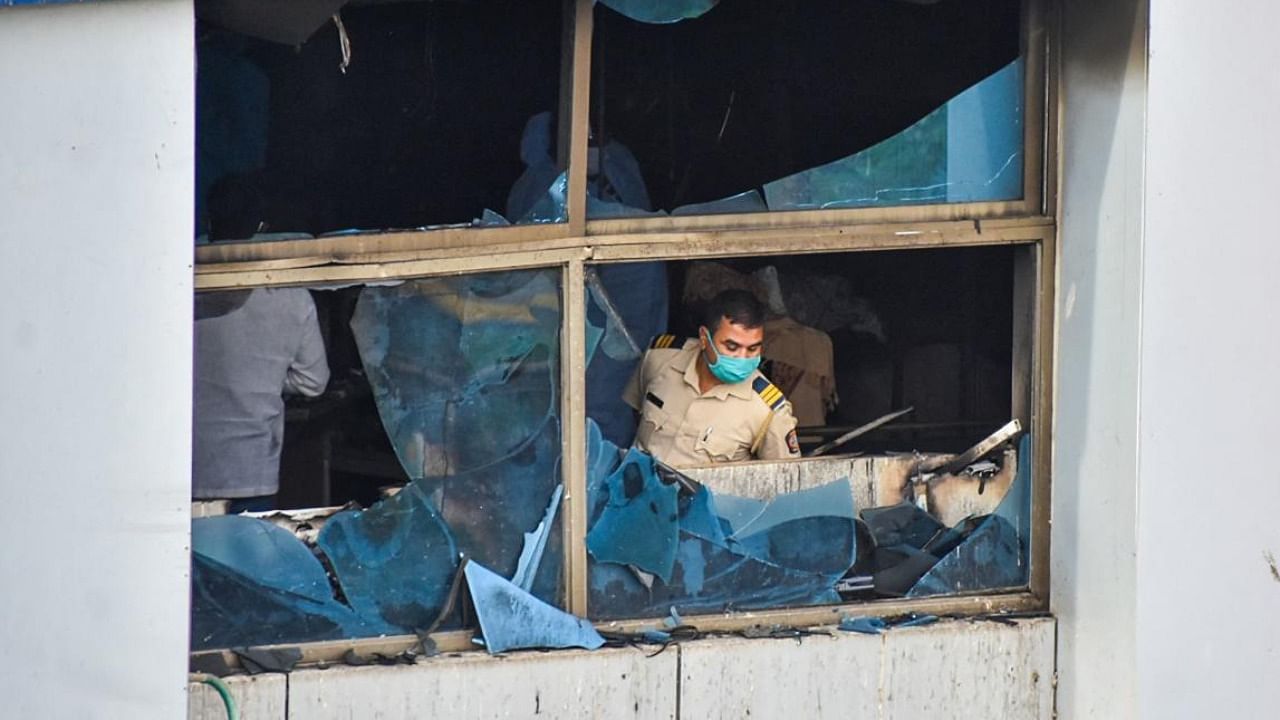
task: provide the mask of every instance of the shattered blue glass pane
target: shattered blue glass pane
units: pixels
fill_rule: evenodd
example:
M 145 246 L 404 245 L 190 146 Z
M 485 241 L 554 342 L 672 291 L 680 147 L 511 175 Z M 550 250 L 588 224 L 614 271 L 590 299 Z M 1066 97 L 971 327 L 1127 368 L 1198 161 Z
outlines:
M 907 597 L 921 597 L 933 595 L 971 592 L 1025 586 L 1029 577 L 1029 544 L 1031 529 L 1031 437 L 1029 433 L 1020 440 L 1017 457 L 1018 467 L 1014 482 L 994 513 L 986 518 L 970 536 L 945 556 L 911 588 Z
M 226 515 L 193 519 L 191 526 L 192 554 L 217 563 L 225 568 L 250 578 L 269 588 L 302 596 L 318 602 L 333 600 L 333 593 L 325 570 L 307 546 L 292 533 L 267 521 L 239 515 Z
M 711 613 L 734 609 L 754 609 L 839 602 L 834 585 L 853 563 L 856 552 L 852 493 L 847 479 L 789 497 L 783 494 L 772 503 L 715 495 L 705 487 L 678 499 L 678 542 L 670 575 L 647 586 L 626 565 L 635 565 L 634 556 L 621 553 L 615 562 L 607 562 L 593 550 L 590 560 L 590 607 L 594 618 L 642 617 L 666 614 L 673 606 L 686 613 Z M 628 464 L 605 479 L 589 478 L 593 485 L 591 531 L 609 519 L 608 506 Z M 665 549 L 667 545 L 652 540 L 663 533 L 636 523 L 629 526 L 618 523 L 609 528 L 616 543 L 627 550 L 634 544 Z M 729 536 L 736 523 L 744 532 L 738 537 Z M 633 449 L 627 459 L 645 455 Z M 730 511 L 720 510 L 721 499 Z
M 560 482 L 558 464 L 560 453 L 558 424 L 547 423 L 537 438 L 513 456 L 483 469 L 442 478 L 428 478 L 419 482 L 425 495 L 433 499 L 453 535 L 459 551 L 507 577 L 515 575 L 524 545 L 524 534 L 533 531 L 544 519 L 550 499 Z M 532 588 L 536 595 L 552 602 L 559 602 L 562 551 L 559 516 L 552 519 L 545 551 Z
M 423 495 L 417 483 L 411 483 L 397 494 L 363 511 L 345 511 L 329 519 L 318 536 L 317 545 L 327 556 L 344 593 L 352 608 L 363 617 L 372 620 L 380 619 L 407 632 L 430 626 L 444 606 L 458 563 L 457 549 L 448 528 L 429 499 Z
M 499 575 L 475 562 L 469 562 L 464 570 L 487 650 L 494 654 L 521 648 L 558 648 L 577 647 L 595 649 L 604 645 L 604 640 L 589 622 L 555 608 L 525 592 Z
M 598 0 L 605 6 L 636 21 L 654 24 L 667 24 L 700 17 L 717 5 L 719 0 Z
M 768 504 L 765 500 L 729 495 L 722 495 L 715 497 L 716 509 L 720 517 L 727 525 L 730 533 L 745 527 L 765 510 Z
M 606 479 L 608 497 L 603 510 L 587 535 L 587 547 L 593 557 L 601 562 L 635 566 L 668 582 L 675 562 L 677 535 L 677 487 L 663 483 L 658 479 L 651 456 L 632 448 L 615 472 Z
M 631 617 L 652 617 L 665 614 L 671 606 L 678 606 L 682 612 L 693 614 L 715 613 L 735 609 L 762 609 L 789 606 L 837 603 L 840 599 L 833 589 L 835 580 L 828 576 L 788 569 L 734 551 L 681 530 L 681 538 L 670 583 L 654 583 L 651 589 L 644 586 L 626 567 L 615 564 L 592 562 L 590 572 L 590 606 L 593 617 L 604 619 Z
M 623 392 L 651 338 L 666 331 L 668 315 L 668 281 L 665 262 L 641 262 L 600 265 L 590 268 L 587 319 L 589 328 L 603 329 L 599 352 L 589 356 L 587 375 L 587 415 L 596 421 L 604 436 L 614 443 L 624 447 L 632 444 L 635 431 L 635 413 L 622 399 Z
M 267 521 L 243 516 L 223 516 L 195 519 L 192 523 L 192 579 L 191 642 L 194 649 L 301 642 L 392 633 L 396 631 L 379 617 L 362 617 L 336 599 L 326 571 L 307 545 L 291 533 Z
M 198 553 L 192 554 L 191 646 L 193 650 L 315 641 L 387 634 L 394 631 L 384 623 L 366 620 L 332 598 L 321 600 L 267 585 L 261 576 L 252 577 Z
M 587 470 L 589 518 L 593 523 L 605 498 L 605 481 L 617 468 L 621 460 L 621 449 L 605 437 L 598 424 L 592 418 L 587 419 Z
M 729 538 L 730 543 L 736 543 L 750 555 L 788 568 L 832 576 L 833 583 L 853 565 L 856 555 L 855 511 L 852 488 L 848 480 L 844 479 L 806 490 L 778 495 L 762 512 Z
M 679 497 L 680 517 L 680 529 L 691 535 L 702 538 L 718 545 L 727 546 L 728 539 L 726 533 L 731 531 L 731 527 L 717 512 L 717 499 L 705 486 L 699 488 L 695 494 Z
M 351 324 L 385 429 L 410 479 L 451 476 L 496 464 L 523 450 L 553 418 L 557 403 L 559 308 L 558 274 L 550 270 L 532 270 L 412 281 L 393 287 L 367 287 L 361 294 Z
M 441 514 L 461 552 L 510 578 L 516 572 L 525 534 L 536 529 L 559 482 L 558 363 L 560 312 L 559 274 L 556 270 L 542 269 L 413 281 L 396 287 L 364 289 L 351 324 L 381 417 L 402 466 Z M 532 586 L 535 595 L 559 603 L 562 559 L 560 520 L 554 517 Z
M 1024 63 L 1021 58 L 963 92 L 901 133 L 848 157 L 764 185 L 765 197 L 770 210 L 852 207 L 928 203 L 951 203 L 1016 199 L 1022 196 L 1023 160 L 1022 150 L 1023 134 L 1022 104 Z

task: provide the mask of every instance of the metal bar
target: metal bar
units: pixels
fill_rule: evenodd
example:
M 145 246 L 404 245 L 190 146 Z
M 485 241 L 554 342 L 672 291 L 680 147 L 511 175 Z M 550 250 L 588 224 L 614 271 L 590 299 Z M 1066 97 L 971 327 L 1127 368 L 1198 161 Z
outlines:
M 241 262 L 256 262 L 272 260 L 322 259 L 326 262 L 347 256 L 452 248 L 470 248 L 481 252 L 494 244 L 543 241 L 569 236 L 567 226 L 556 224 L 494 227 L 451 227 L 423 230 L 366 233 L 307 239 L 266 242 L 222 242 L 197 246 L 194 251 L 197 266 Z
M 1041 240 L 1048 231 L 1048 226 L 1037 224 L 991 230 L 985 224 L 979 232 L 970 222 L 963 228 L 952 226 L 941 228 L 926 225 L 898 231 L 860 232 L 848 227 L 742 230 L 735 231 L 613 236 L 609 238 L 592 238 L 592 256 L 594 261 L 678 260 L 702 257 L 793 255 L 869 250 L 889 250 L 1022 244 Z
M 233 272 L 209 272 L 195 275 L 194 283 L 196 291 L 250 287 L 291 286 L 309 286 L 391 280 L 560 265 L 571 260 L 586 257 L 587 249 L 577 247 L 557 250 L 526 251 L 504 254 L 469 255 L 465 257 L 360 265 L 344 265 L 289 269 Z
M 958 429 L 981 427 L 988 427 L 1000 423 L 998 419 L 970 421 L 897 423 L 892 427 L 880 428 L 880 432 L 899 432 Z M 856 426 L 846 425 L 836 426 L 809 426 L 797 427 L 796 431 L 800 435 L 804 435 L 824 437 L 835 437 L 852 430 Z
M 1030 425 L 1033 445 L 1032 494 L 1032 515 L 1030 589 L 1035 595 L 1048 599 L 1050 589 L 1051 513 L 1053 415 L 1056 335 L 1055 328 L 1057 293 L 1056 281 L 1058 250 L 1056 234 L 1051 234 L 1041 243 L 1038 261 L 1039 278 L 1036 305 L 1037 318 L 1032 367 L 1035 383 Z
M 590 76 L 594 2 L 590 0 L 577 0 L 574 10 L 573 25 L 571 118 L 567 197 L 568 233 L 573 236 L 584 236 L 587 221 L 586 188 L 590 98 Z
M 843 434 L 835 439 L 826 443 L 811 451 L 809 457 L 817 457 L 864 434 L 882 426 L 914 411 L 914 405 L 910 407 L 885 415 Z
M 588 599 L 587 554 L 585 543 L 587 517 L 586 442 L 586 355 L 585 347 L 586 299 L 584 262 L 580 259 L 568 263 L 563 274 L 563 307 L 561 347 L 561 457 L 562 479 L 565 489 L 562 505 L 563 518 L 564 576 L 569 612 L 586 616 Z
M 799 227 L 837 224 L 844 225 L 896 223 L 952 222 L 959 221 L 969 222 L 1039 215 L 1039 209 L 1023 200 L 904 206 L 881 208 L 860 208 L 786 211 L 695 216 L 668 216 L 602 219 L 589 221 L 586 227 L 587 235 L 600 235 L 730 229 L 748 227 Z
M 1027 592 L 998 592 L 998 593 L 916 599 L 888 599 L 824 606 L 686 616 L 684 621 L 704 632 L 729 633 L 757 626 L 806 627 L 837 625 L 842 617 L 851 613 L 884 617 L 916 613 L 946 616 L 1016 614 L 1045 611 L 1049 608 L 1043 599 Z M 261 647 L 265 650 L 296 648 L 302 652 L 301 666 L 340 662 L 348 649 L 362 656 L 382 655 L 395 656 L 414 649 L 421 642 L 416 635 L 396 636 Z M 431 634 L 438 652 L 483 651 L 471 642 L 473 631 L 454 631 Z M 596 622 L 601 630 L 628 632 L 661 626 L 666 617 Z M 218 654 L 229 667 L 241 667 L 238 658 L 228 650 L 210 650 L 191 653 L 192 663 Z
M 1002 444 L 1021 432 L 1022 426 L 1019 420 L 1014 419 L 969 449 L 957 455 L 921 462 L 920 472 L 932 472 L 953 473 L 980 459 L 994 450 Z

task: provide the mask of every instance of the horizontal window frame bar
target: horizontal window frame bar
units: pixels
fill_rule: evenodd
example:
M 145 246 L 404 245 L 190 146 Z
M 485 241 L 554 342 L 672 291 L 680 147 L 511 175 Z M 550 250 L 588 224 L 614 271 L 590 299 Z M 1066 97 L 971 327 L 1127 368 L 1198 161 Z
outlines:
M 890 617 L 912 613 L 959 617 L 1044 612 L 1048 611 L 1048 599 L 1025 591 L 914 599 L 889 599 L 825 606 L 687 616 L 685 622 L 706 633 L 731 633 L 762 626 L 804 627 L 833 627 L 845 616 L 867 616 Z M 254 647 L 266 650 L 294 648 L 302 652 L 298 667 L 342 664 L 344 655 L 349 651 L 363 657 L 380 655 L 393 657 L 416 649 L 421 641 L 414 634 L 382 637 L 280 644 Z M 483 648 L 472 640 L 480 635 L 478 630 L 454 630 L 434 633 L 430 636 L 438 653 L 482 652 Z M 592 621 L 597 630 L 609 632 L 637 632 L 644 629 L 663 628 L 666 618 Z M 213 649 L 190 652 L 192 664 L 201 665 L 217 657 L 230 668 L 242 668 L 239 658 L 230 649 Z
M 1054 220 L 1041 215 L 1014 219 L 786 228 L 756 228 L 735 230 L 561 238 L 551 242 L 519 242 L 481 247 L 443 248 L 377 253 L 332 254 L 324 258 L 278 260 L 257 262 L 196 265 L 195 290 L 200 291 L 254 287 L 317 285 L 366 282 L 560 265 L 577 260 L 596 263 L 650 260 L 677 260 L 752 255 L 773 255 L 1021 244 L 1045 240 L 1054 233 Z

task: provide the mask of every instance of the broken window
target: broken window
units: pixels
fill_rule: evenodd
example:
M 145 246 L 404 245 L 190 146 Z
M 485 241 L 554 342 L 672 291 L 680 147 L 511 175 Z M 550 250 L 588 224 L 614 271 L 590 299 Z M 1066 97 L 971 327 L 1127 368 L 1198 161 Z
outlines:
M 587 268 L 588 532 L 591 617 L 608 619 L 663 616 L 672 608 L 689 615 L 1022 587 L 1029 580 L 1030 438 L 1007 423 L 1019 402 L 1012 380 L 1022 350 L 1014 350 L 1016 255 L 1011 248 L 974 249 L 608 264 Z M 725 291 L 745 291 L 761 310 L 763 342 L 759 398 L 746 390 L 746 401 L 702 387 L 699 364 L 710 363 L 708 307 Z M 751 422 L 790 423 L 803 457 L 751 445 L 763 434 Z M 773 398 L 787 399 L 778 412 L 762 413 Z
M 323 464 L 284 465 L 284 472 L 311 486 L 332 485 L 339 468 L 349 490 L 330 499 L 376 498 L 363 508 L 357 504 L 302 515 L 281 511 L 193 520 L 193 648 L 224 647 L 409 633 L 459 624 L 451 598 L 464 557 L 512 580 L 521 589 L 553 605 L 562 605 L 559 352 L 561 319 L 560 273 L 556 270 L 523 270 L 422 280 L 314 293 L 330 316 L 345 311 L 346 341 L 355 346 L 359 367 L 341 366 L 341 324 L 328 325 L 335 374 L 328 392 L 289 407 L 319 409 L 324 402 L 340 404 L 341 421 L 309 427 L 307 417 L 296 416 L 285 442 L 305 443 L 306 432 L 323 435 L 329 458 Z M 269 412 L 256 419 L 243 412 L 251 403 L 229 401 L 262 397 L 264 344 L 223 346 L 201 323 L 224 323 L 238 339 L 262 320 L 253 297 L 236 305 L 215 294 L 201 297 L 200 307 L 220 306 L 224 314 L 197 319 L 197 365 L 221 367 L 225 387 L 196 392 L 197 443 L 221 447 L 196 463 L 197 493 L 208 463 L 240 473 L 259 467 L 231 450 L 252 443 L 252 434 L 273 423 Z M 364 399 L 371 399 L 384 435 L 379 457 L 397 463 L 404 482 L 378 492 L 389 481 L 370 457 L 380 452 L 347 429 L 371 419 L 359 409 Z M 218 418 L 234 423 L 239 431 L 205 439 L 201 429 L 223 427 Z M 277 324 L 275 334 L 290 334 Z
M 482 3 L 331 3 L 331 7 L 282 9 L 235 2 L 198 2 L 196 240 L 283 240 L 359 232 L 557 222 L 565 220 L 545 199 L 567 164 L 556 120 L 561 70 L 561 3 L 551 0 L 488 0 Z
M 596 10 L 588 213 L 594 218 L 663 214 L 686 215 L 1021 199 L 1023 192 L 1023 65 L 1020 59 L 1021 7 L 1020 0 L 945 0 L 929 3 L 875 0 L 759 1 L 629 3 L 618 0 Z
M 1046 480 L 1033 476 L 1032 410 L 1043 382 L 1044 285 L 1052 275 L 1052 223 L 1029 201 L 991 221 L 939 224 L 920 204 L 1019 200 L 1036 182 L 1038 145 L 1023 146 L 1042 49 L 1017 0 L 781 0 L 582 0 L 567 19 L 559 3 L 488 0 L 472 3 L 359 3 L 265 28 L 263 14 L 310 12 L 200 2 L 199 179 L 201 232 L 213 215 L 240 221 L 257 240 L 330 235 L 320 252 L 293 243 L 228 252 L 198 253 L 196 317 L 196 500 L 227 498 L 229 483 L 245 482 L 226 515 L 193 521 L 192 644 L 194 650 L 381 636 L 436 637 L 453 648 L 599 647 L 610 634 L 589 621 L 691 616 L 917 597 L 1034 589 L 1032 555 L 1043 560 L 1044 529 L 1030 523 L 1033 496 Z M 725 398 L 751 405 L 754 415 L 738 423 L 691 421 L 678 399 L 632 382 L 653 349 L 687 354 L 675 381 L 698 384 L 699 330 L 708 301 L 724 288 L 744 291 L 764 308 L 761 375 Z M 834 212 L 793 233 L 779 215 L 739 218 L 730 232 L 702 232 L 694 218 L 620 228 L 597 218 L 893 206 L 909 226 L 845 225 Z M 249 399 L 215 399 L 233 383 L 215 370 L 256 349 Z M 586 150 L 584 198 L 570 197 L 569 147 Z M 199 435 L 258 441 L 254 452 L 233 453 Z M 345 236 L 401 228 L 399 247 Z M 248 335 L 238 319 L 271 317 L 271 306 L 283 313 L 270 328 Z M 593 41 L 588 73 L 584 69 L 569 42 Z M 585 469 L 560 450 L 585 440 Z M 416 231 L 511 224 L 500 232 Z M 208 486 L 201 466 L 234 467 Z M 249 431 L 244 414 L 270 418 L 265 430 Z M 990 217 L 984 208 L 955 208 L 956 218 Z M 243 413 L 202 425 L 209 409 Z

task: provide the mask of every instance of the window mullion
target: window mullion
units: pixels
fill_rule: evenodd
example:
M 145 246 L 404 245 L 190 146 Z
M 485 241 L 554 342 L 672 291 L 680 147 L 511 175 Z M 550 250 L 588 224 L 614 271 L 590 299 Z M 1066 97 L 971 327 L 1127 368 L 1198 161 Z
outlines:
M 561 404 L 562 480 L 565 489 L 562 506 L 564 550 L 564 578 L 567 591 L 567 610 L 581 616 L 587 615 L 587 558 L 585 540 L 587 519 L 586 444 L 586 319 L 585 268 L 582 259 L 574 259 L 564 266 L 562 289 L 563 301 L 561 348 Z

